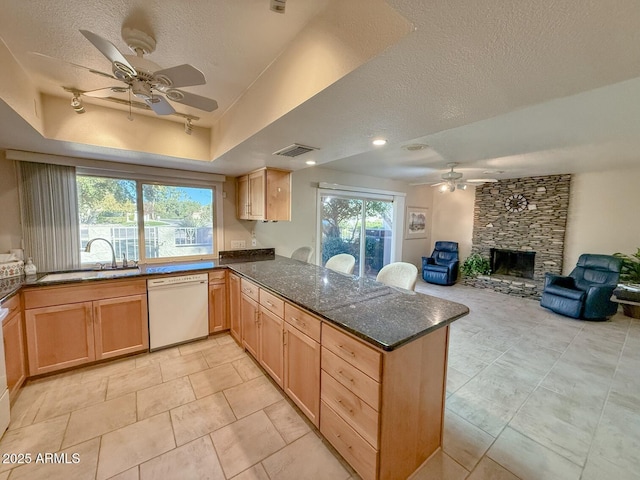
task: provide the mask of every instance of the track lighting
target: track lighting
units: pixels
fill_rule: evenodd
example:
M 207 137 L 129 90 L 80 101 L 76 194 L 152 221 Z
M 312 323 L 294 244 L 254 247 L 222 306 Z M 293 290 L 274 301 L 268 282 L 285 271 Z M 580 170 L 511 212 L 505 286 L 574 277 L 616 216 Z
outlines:
M 270 10 L 277 13 L 284 14 L 285 12 L 286 4 L 286 0 L 270 0 Z
M 81 114 L 85 113 L 85 109 L 82 102 L 81 98 L 76 94 L 75 93 L 71 101 L 71 105 L 73 109 L 77 114 Z
M 191 118 L 187 118 L 185 122 L 185 125 L 184 130 L 187 135 L 191 135 L 192 133 L 193 127 Z

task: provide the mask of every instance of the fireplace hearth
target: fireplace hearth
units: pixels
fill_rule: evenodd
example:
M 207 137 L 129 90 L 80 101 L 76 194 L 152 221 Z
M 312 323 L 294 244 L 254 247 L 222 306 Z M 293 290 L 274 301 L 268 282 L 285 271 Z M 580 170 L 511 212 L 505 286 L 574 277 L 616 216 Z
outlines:
M 535 252 L 527 251 L 521 251 L 504 249 L 490 248 L 490 266 L 492 274 L 511 276 L 530 279 L 534 279 Z

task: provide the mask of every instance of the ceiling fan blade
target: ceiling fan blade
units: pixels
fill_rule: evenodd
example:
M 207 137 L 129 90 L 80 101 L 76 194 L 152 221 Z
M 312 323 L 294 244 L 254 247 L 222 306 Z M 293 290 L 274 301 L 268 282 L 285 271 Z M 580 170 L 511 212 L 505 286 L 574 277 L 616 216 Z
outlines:
M 129 87 L 112 86 L 114 87 L 109 87 L 88 91 L 83 92 L 82 94 L 90 97 L 101 98 L 105 98 L 109 96 L 114 93 L 124 93 L 128 91 Z
M 165 92 L 168 99 L 172 101 L 196 108 L 204 111 L 211 112 L 218 108 L 218 104 L 215 100 L 205 97 L 188 92 L 176 89 L 170 89 Z
M 185 87 L 189 86 L 202 85 L 206 83 L 204 75 L 201 71 L 189 64 L 180 65 L 158 71 L 153 74 L 154 78 L 159 84 L 160 87 L 171 88 Z
M 145 102 L 156 114 L 161 115 L 169 115 L 175 113 L 174 108 L 168 103 L 164 97 L 155 94 L 152 98 L 145 100 Z
M 474 178 L 472 179 L 467 179 L 466 182 L 470 184 L 493 183 L 495 183 L 499 181 L 497 179 L 489 178 Z
M 28 52 L 30 55 L 48 60 L 57 63 L 55 64 L 64 63 L 70 65 L 74 67 L 82 69 L 87 70 L 92 73 L 111 79 L 117 80 L 117 78 L 110 74 L 100 71 L 81 65 L 70 62 L 60 59 L 36 52 Z
M 133 77 L 137 75 L 135 68 L 131 65 L 121 52 L 108 40 L 96 34 L 86 30 L 80 30 L 81 33 L 107 58 L 114 64 L 117 66 L 122 65 L 126 67 L 126 71 L 130 69 Z
M 429 186 L 435 187 L 443 185 L 447 183 L 448 182 L 440 182 L 438 183 L 432 184 Z

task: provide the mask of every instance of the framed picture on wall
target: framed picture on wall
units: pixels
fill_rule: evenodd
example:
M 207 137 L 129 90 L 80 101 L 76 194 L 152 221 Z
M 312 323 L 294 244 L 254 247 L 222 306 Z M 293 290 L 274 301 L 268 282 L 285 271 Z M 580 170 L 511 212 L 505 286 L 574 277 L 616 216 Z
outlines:
M 405 239 L 427 239 L 427 208 L 407 206 L 406 209 L 405 232 Z

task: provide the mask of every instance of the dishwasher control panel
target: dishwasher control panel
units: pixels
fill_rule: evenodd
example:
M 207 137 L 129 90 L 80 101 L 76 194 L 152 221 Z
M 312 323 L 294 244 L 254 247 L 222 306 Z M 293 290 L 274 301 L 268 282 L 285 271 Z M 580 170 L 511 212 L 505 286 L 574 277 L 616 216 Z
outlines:
M 151 288 L 155 287 L 173 285 L 171 284 L 192 283 L 208 283 L 208 273 L 203 273 L 201 274 L 194 274 L 186 275 L 174 276 L 163 278 L 151 279 L 147 281 L 147 285 Z

